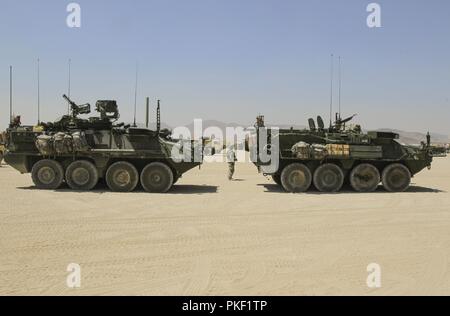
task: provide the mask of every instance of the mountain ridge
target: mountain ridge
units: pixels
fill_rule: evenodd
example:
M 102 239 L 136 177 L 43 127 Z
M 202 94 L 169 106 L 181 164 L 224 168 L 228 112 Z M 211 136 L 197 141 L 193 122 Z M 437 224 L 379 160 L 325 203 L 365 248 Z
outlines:
M 399 141 L 406 144 L 420 144 L 421 141 L 426 141 L 426 133 L 412 131 L 408 131 L 384 127 L 382 128 L 368 129 L 374 131 L 390 131 L 399 134 Z M 206 128 L 213 127 L 218 127 L 223 133 L 224 136 L 226 127 L 244 127 L 242 128 L 250 127 L 250 125 L 240 124 L 234 122 L 228 123 L 219 120 L 211 119 L 202 120 L 202 128 L 203 132 Z M 431 138 L 432 143 L 437 144 L 446 144 L 450 143 L 450 136 L 438 133 L 430 132 Z M 271 126 L 278 127 L 282 129 L 287 129 L 291 128 L 298 129 L 303 129 L 308 128 L 304 125 L 288 124 L 282 124 L 266 123 L 267 126 Z M 183 125 L 179 125 L 186 127 L 192 134 L 194 129 L 194 122 Z M 161 122 L 161 128 L 174 129 L 170 125 L 163 122 Z M 148 124 L 150 129 L 156 129 L 156 123 L 152 123 Z M 141 123 L 137 123 L 138 127 L 145 127 L 145 125 Z M 363 130 L 366 132 L 367 130 Z

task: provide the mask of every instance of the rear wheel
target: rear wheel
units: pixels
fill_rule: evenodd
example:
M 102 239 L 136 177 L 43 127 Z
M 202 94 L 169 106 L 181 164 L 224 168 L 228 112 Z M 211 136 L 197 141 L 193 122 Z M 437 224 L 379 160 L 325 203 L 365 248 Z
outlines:
M 387 191 L 394 192 L 403 192 L 409 187 L 411 179 L 411 174 L 408 168 L 402 164 L 398 163 L 393 163 L 395 164 L 391 164 L 384 168 L 382 175 L 382 182 L 384 187 Z
M 272 175 L 272 178 L 275 183 L 279 185 L 283 185 L 281 183 L 281 175 L 279 174 L 274 174 L 276 175 Z
M 364 163 L 357 166 L 351 171 L 350 178 L 350 183 L 352 187 L 355 191 L 362 192 L 371 192 L 376 190 L 380 181 L 380 176 L 379 172 L 377 168 L 371 164 Z
M 63 168 L 60 163 L 54 160 L 45 159 L 37 162 L 33 165 L 31 173 L 33 181 L 37 188 L 42 189 L 56 189 L 60 187 L 64 179 L 64 172 Z
M 170 189 L 173 184 L 174 178 L 172 170 L 164 163 L 154 162 L 149 164 L 142 170 L 141 175 L 141 183 L 144 189 L 149 192 L 162 193 L 166 192 Z
M 139 174 L 136 168 L 130 163 L 124 161 L 120 161 L 111 165 L 108 169 L 106 175 L 106 182 L 108 186 L 112 191 L 117 192 L 129 192 L 133 191 L 136 187 L 139 181 Z
M 67 167 L 66 174 L 66 182 L 72 190 L 89 190 L 93 189 L 98 182 L 98 172 L 94 164 L 89 161 L 85 160 L 78 160 L 73 162 Z
M 303 192 L 307 191 L 311 184 L 312 180 L 312 176 L 310 171 L 308 167 L 303 164 L 299 163 L 294 163 L 285 167 L 282 172 L 280 177 L 281 183 L 284 189 L 288 192 Z
M 322 192 L 336 192 L 340 190 L 343 184 L 344 180 L 344 176 L 343 172 L 341 168 L 335 164 L 331 163 L 327 163 L 322 165 L 317 168 L 314 174 L 314 184 L 317 189 Z

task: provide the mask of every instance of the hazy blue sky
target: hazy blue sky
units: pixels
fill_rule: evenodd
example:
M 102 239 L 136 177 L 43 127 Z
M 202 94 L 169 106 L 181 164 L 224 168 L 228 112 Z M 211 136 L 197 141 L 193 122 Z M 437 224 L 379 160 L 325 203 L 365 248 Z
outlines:
M 343 57 L 343 82 L 342 103 L 345 114 L 359 113 L 357 121 L 367 128 L 392 127 L 416 131 L 431 130 L 450 135 L 450 0 L 401 0 L 379 1 L 351 0 L 271 0 L 228 0 L 128 1 L 78 0 L 81 7 L 81 28 L 67 28 L 66 23 L 66 6 L 72 1 L 54 0 L 32 1 L 0 0 L 0 125 L 6 128 L 9 108 L 9 64 L 14 66 L 14 112 L 22 114 L 24 123 L 34 123 L 36 119 L 36 58 L 41 59 L 41 119 L 52 120 L 65 112 L 66 106 L 61 97 L 67 90 L 67 59 L 72 58 L 72 96 L 76 101 L 94 104 L 97 99 L 117 99 L 123 121 L 132 121 L 135 63 L 139 62 L 138 120 L 143 121 L 144 97 L 161 98 L 163 121 L 173 125 L 189 123 L 193 118 L 214 119 L 249 124 L 259 112 L 266 115 L 266 120 L 277 123 L 306 123 L 307 117 L 319 114 L 328 117 L 330 53 Z M 382 10 L 382 28 L 368 28 L 366 6 L 371 2 L 380 3 Z

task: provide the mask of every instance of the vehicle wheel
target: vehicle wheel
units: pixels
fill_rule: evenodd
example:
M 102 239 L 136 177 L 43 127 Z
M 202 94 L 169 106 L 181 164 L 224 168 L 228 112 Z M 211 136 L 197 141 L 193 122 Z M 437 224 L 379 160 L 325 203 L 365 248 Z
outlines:
M 343 184 L 344 180 L 344 176 L 343 172 L 341 168 L 335 164 L 331 163 L 327 163 L 322 165 L 317 168 L 314 174 L 314 184 L 317 189 L 322 192 L 336 192 L 340 190 Z
M 272 175 L 272 178 L 275 183 L 279 185 L 282 185 L 281 180 L 281 175 L 279 174 L 274 174 L 276 175 Z
M 391 164 L 384 168 L 382 175 L 382 182 L 384 187 L 387 191 L 394 192 L 403 192 L 409 187 L 411 179 L 411 175 L 408 168 L 402 164 L 398 163 L 393 163 L 395 164 Z
M 106 173 L 106 182 L 108 186 L 112 191 L 117 192 L 129 192 L 133 191 L 136 187 L 139 181 L 139 174 L 136 168 L 130 163 L 123 161 L 118 161 L 120 162 L 113 163 L 108 169 Z
M 154 162 L 149 164 L 142 170 L 140 178 L 141 178 L 141 183 L 144 189 L 149 192 L 153 192 L 162 193 L 166 192 L 170 189 L 173 184 L 173 179 L 174 179 L 172 171 L 166 164 L 158 162 Z
M 312 176 L 310 171 L 308 167 L 303 164 L 299 163 L 294 163 L 289 165 L 284 168 L 281 174 L 281 184 L 287 192 L 303 192 L 307 191 L 311 184 L 312 180 Z
M 364 163 L 357 166 L 351 171 L 350 178 L 350 183 L 352 187 L 355 191 L 362 192 L 371 192 L 376 190 L 380 181 L 380 174 L 377 168 L 371 164 Z
M 33 165 L 31 173 L 33 181 L 37 188 L 42 189 L 56 189 L 60 187 L 64 179 L 64 172 L 63 168 L 60 163 L 54 160 L 44 159 L 37 162 Z
M 78 160 L 73 162 L 67 167 L 66 174 L 66 182 L 72 190 L 89 190 L 93 189 L 98 182 L 98 173 L 97 169 L 94 164 L 86 160 Z

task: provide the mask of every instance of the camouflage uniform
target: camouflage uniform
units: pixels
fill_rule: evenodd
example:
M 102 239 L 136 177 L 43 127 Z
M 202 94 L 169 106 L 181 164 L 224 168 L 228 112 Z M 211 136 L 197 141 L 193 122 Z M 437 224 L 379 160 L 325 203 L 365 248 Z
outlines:
M 235 170 L 235 162 L 237 161 L 235 151 L 234 153 L 234 149 L 231 148 L 227 150 L 227 155 L 228 173 L 228 179 L 231 180 L 232 180 Z

